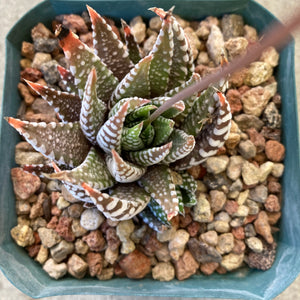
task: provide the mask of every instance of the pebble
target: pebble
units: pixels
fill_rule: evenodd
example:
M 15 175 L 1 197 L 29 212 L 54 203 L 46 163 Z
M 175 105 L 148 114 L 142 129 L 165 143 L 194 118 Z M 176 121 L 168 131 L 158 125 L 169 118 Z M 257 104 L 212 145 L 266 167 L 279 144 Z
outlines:
M 260 253 L 263 251 L 263 244 L 259 238 L 255 237 L 251 237 L 246 239 L 246 243 L 247 245 L 253 252 Z
M 234 246 L 234 238 L 232 233 L 224 233 L 218 236 L 218 243 L 216 248 L 218 252 L 222 255 L 226 253 L 230 253 Z
M 89 247 L 91 251 L 98 252 L 104 250 L 106 246 L 106 242 L 102 234 L 99 230 L 96 230 L 92 231 L 87 235 L 82 238 L 83 241 L 86 242 Z
M 75 242 L 74 246 L 75 248 L 75 252 L 78 254 L 83 255 L 87 254 L 87 253 L 89 250 L 89 246 L 83 241 L 81 240 L 83 239 L 77 239 Z
M 51 60 L 41 65 L 40 69 L 43 74 L 45 81 L 50 85 L 52 85 L 56 83 L 60 80 L 60 75 L 57 69 L 58 64 L 56 60 Z
M 105 251 L 104 257 L 105 261 L 106 261 L 110 264 L 113 265 L 117 260 L 119 256 L 119 250 L 118 248 L 115 250 L 110 249 L 112 248 L 107 247 Z
M 216 190 L 211 190 L 209 194 L 210 196 L 210 202 L 211 208 L 213 212 L 217 212 L 221 210 L 222 210 L 223 207 L 226 201 L 226 196 L 224 192 Z
M 229 159 L 229 163 L 226 172 L 227 175 L 231 180 L 236 181 L 241 175 L 243 166 L 245 161 L 243 157 L 241 156 L 231 156 Z
M 58 46 L 58 41 L 55 37 L 55 39 L 49 38 L 36 38 L 34 41 L 34 47 L 36 52 L 40 52 L 49 53 L 53 52 L 54 50 L 58 50 L 59 44 Z
M 258 214 L 258 213 L 260 209 L 259 210 L 259 206 L 256 202 L 249 199 L 247 199 L 245 203 L 248 206 L 249 210 L 249 215 L 254 215 Z
M 211 230 L 209 231 L 208 231 L 200 235 L 201 238 L 203 242 L 207 243 L 207 244 L 212 246 L 216 246 L 218 242 L 218 235 L 216 231 L 212 230 Z
M 32 229 L 27 225 L 22 225 L 18 224 L 17 226 L 13 227 L 10 231 L 11 236 L 19 246 L 24 247 L 34 244 L 35 240 Z
M 35 151 L 31 145 L 29 143 L 25 142 L 21 142 L 16 145 L 15 150 L 15 160 L 16 164 L 23 165 L 40 164 L 44 164 L 46 161 L 45 157 L 41 154 Z
M 81 16 L 74 14 L 71 14 L 67 15 L 61 15 L 56 17 L 56 19 L 60 21 L 63 25 L 72 31 L 76 33 L 84 33 L 88 32 L 88 28 L 84 20 Z
M 48 248 L 47 248 L 42 245 L 41 245 L 38 253 L 35 259 L 38 262 L 43 265 L 46 261 L 48 258 L 49 252 Z
M 34 82 L 35 82 L 41 79 L 43 75 L 38 69 L 33 68 L 29 67 L 31 68 L 26 68 L 20 72 L 21 81 L 25 80 L 23 79 L 28 80 Z
M 210 263 L 205 263 L 200 265 L 200 269 L 202 273 L 206 275 L 210 275 L 213 274 L 214 271 L 218 268 L 219 264 L 215 262 L 208 262 Z
M 58 279 L 64 276 L 67 272 L 67 265 L 64 263 L 57 264 L 52 258 L 51 258 L 47 260 L 43 266 L 44 271 L 46 271 L 49 275 L 51 277 L 57 280 Z
M 245 232 L 244 227 L 240 226 L 241 227 L 232 228 L 232 231 L 231 231 L 235 239 L 242 240 L 244 240 L 245 236 Z
M 259 253 L 253 252 L 249 253 L 247 261 L 246 261 L 250 268 L 253 268 L 263 270 L 267 270 L 271 268 L 275 259 L 276 249 L 276 243 L 274 242 L 270 244 L 263 242 L 263 251 Z
M 126 274 L 127 277 L 133 279 L 140 279 L 145 277 L 151 270 L 151 262 L 149 258 L 141 252 L 137 250 L 134 250 L 134 251 L 126 255 L 120 259 L 119 264 L 121 268 Z
M 216 220 L 218 221 L 214 221 L 214 229 L 219 233 L 225 233 L 230 231 L 230 227 L 228 221 Z
M 75 240 L 75 236 L 73 232 L 71 227 L 72 225 L 72 218 L 65 217 L 61 217 L 55 229 L 55 230 L 60 236 L 66 240 L 66 241 L 71 242 Z
M 208 65 L 210 62 L 210 60 L 207 52 L 205 51 L 200 51 L 198 55 L 197 61 L 197 65 Z
M 200 193 L 197 198 L 197 202 L 195 206 L 193 207 L 192 212 L 193 220 L 199 222 L 209 222 L 211 218 L 211 209 L 209 201 L 208 202 L 206 194 L 202 193 Z
M 32 28 L 31 33 L 32 40 L 34 41 L 39 38 L 51 38 L 53 37 L 53 33 L 42 23 L 38 23 L 35 27 Z
M 33 60 L 35 53 L 33 44 L 25 41 L 23 41 L 22 44 L 21 51 L 21 55 L 26 58 L 30 60 Z
M 62 210 L 70 206 L 70 203 L 63 198 L 65 197 L 60 196 L 57 201 L 56 206 L 57 204 L 58 209 Z
M 143 49 L 145 54 L 149 54 L 151 50 L 152 50 L 155 43 L 157 39 L 157 36 L 156 35 L 152 35 L 144 41 Z
M 152 275 L 153 279 L 161 281 L 170 281 L 174 279 L 175 275 L 175 270 L 172 264 L 168 262 L 160 262 L 156 264 L 154 268 L 152 268 Z
M 241 95 L 239 91 L 235 89 L 229 89 L 228 91 L 227 89 L 226 96 L 228 103 L 229 101 L 231 112 L 232 114 L 240 112 L 242 110 Z
M 229 215 L 232 215 L 237 212 L 239 205 L 236 201 L 231 200 L 227 200 L 224 208 Z
M 165 230 L 161 232 L 157 232 L 157 239 L 161 242 L 165 242 L 170 241 L 174 237 L 176 232 L 176 228 L 173 226 L 169 229 Z
M 246 38 L 242 37 L 234 37 L 236 38 L 231 38 L 226 41 L 225 43 L 225 47 L 227 51 L 229 57 L 229 61 L 230 61 L 234 58 L 246 54 L 248 45 L 248 41 Z
M 143 42 L 146 36 L 146 24 L 143 22 L 142 17 L 138 16 L 131 20 L 130 25 L 131 31 L 134 36 L 137 43 L 139 44 Z
M 242 167 L 242 174 L 243 180 L 246 185 L 255 185 L 259 182 L 260 178 L 260 170 L 258 167 L 251 163 L 247 161 L 245 161 Z
M 38 228 L 45 227 L 47 226 L 47 222 L 44 218 L 38 217 L 37 219 L 31 220 L 30 225 L 31 228 L 35 231 L 39 230 L 38 229 Z
M 174 260 L 178 260 L 181 255 L 183 254 L 185 247 L 185 246 L 189 239 L 189 235 L 187 231 L 183 229 L 178 229 L 180 230 L 176 231 L 174 236 L 169 242 L 168 246 L 170 253 L 171 258 Z
M 272 172 L 274 164 L 273 162 L 268 161 L 260 165 L 260 182 L 264 182 L 270 174 Z
M 199 268 L 199 264 L 197 262 L 193 257 L 190 251 L 188 250 L 186 250 L 180 258 L 179 260 L 178 260 L 174 263 L 175 269 L 176 278 L 179 280 L 183 280 L 188 278 L 194 274 L 195 274 L 198 268 Z
M 116 229 L 111 227 L 106 230 L 106 238 L 108 246 L 112 251 L 114 251 L 118 249 L 121 243 L 121 242 L 116 232 Z
M 214 175 L 210 173 L 208 173 L 204 176 L 203 180 L 204 184 L 210 189 L 212 190 L 219 189 L 227 189 L 231 186 L 232 182 L 228 179 L 225 173 L 222 173 Z
M 279 54 L 276 49 L 272 46 L 269 47 L 263 51 L 262 56 L 261 54 L 260 60 L 269 64 L 270 66 L 275 67 L 278 65 L 279 59 Z
M 279 182 L 273 181 L 269 181 L 268 184 L 268 189 L 270 193 L 280 193 L 281 191 L 281 184 Z
M 233 182 L 229 189 L 230 192 L 238 192 L 236 198 L 235 196 L 234 199 L 237 198 L 240 193 L 239 192 L 241 192 L 243 189 L 243 184 L 241 180 L 239 179 L 237 179 L 237 180 Z
M 215 25 L 212 25 L 211 28 L 207 41 L 206 45 L 209 56 L 212 59 L 217 67 L 220 63 L 223 54 L 224 55 L 225 54 L 224 41 L 223 35 L 219 27 Z
M 223 16 L 221 21 L 221 25 L 224 36 L 224 39 L 227 40 L 230 38 L 241 36 L 243 35 L 244 31 L 244 22 L 242 16 L 235 14 L 229 14 Z
M 265 145 L 265 139 L 262 134 L 258 133 L 256 129 L 254 128 L 249 128 L 247 131 L 247 133 L 252 143 L 255 145 L 257 153 L 262 153 L 260 152 L 264 151 Z
M 232 271 L 238 268 L 242 265 L 244 258 L 244 253 L 240 254 L 230 253 L 230 254 L 223 256 L 222 263 L 221 261 L 221 266 L 225 268 L 228 271 Z
M 266 81 L 269 80 L 273 73 L 273 68 L 268 64 L 269 63 L 256 61 L 251 63 L 244 81 L 245 84 L 251 86 L 257 86 Z
M 159 261 L 164 262 L 168 262 L 172 259 L 171 258 L 169 250 L 168 245 L 169 244 L 163 243 L 161 248 L 157 250 L 156 249 L 155 255 L 158 260 Z
M 82 279 L 86 274 L 88 268 L 88 264 L 79 256 L 76 254 L 72 254 L 72 256 L 68 259 L 67 264 L 67 269 L 69 273 L 69 274 L 78 279 Z
M 264 204 L 266 210 L 270 212 L 279 212 L 281 208 L 279 200 L 277 196 L 272 194 L 270 194 L 267 198 Z
M 130 239 L 130 235 L 133 233 L 134 229 L 134 225 L 132 220 L 131 219 L 129 220 L 122 221 L 117 225 L 116 230 L 117 234 L 121 242 L 122 242 L 121 251 L 122 254 L 127 254 L 135 250 L 135 246 L 134 242 Z
M 109 280 L 113 277 L 114 273 L 114 269 L 115 268 L 112 267 L 108 268 L 102 269 L 102 271 L 100 275 L 97 275 L 97 278 L 102 281 L 105 280 Z
M 17 200 L 15 204 L 16 211 L 17 215 L 27 215 L 29 214 L 31 210 L 31 206 L 29 202 L 30 201 L 19 201 Z
M 271 174 L 275 177 L 278 178 L 282 176 L 284 171 L 284 164 L 280 163 L 274 163 Z
M 257 233 L 264 237 L 264 239 L 268 242 L 266 243 L 272 244 L 274 241 L 271 231 L 271 229 L 270 225 L 268 221 L 268 216 L 265 211 L 260 211 L 257 218 L 254 222 L 255 229 Z
M 274 162 L 280 162 L 284 159 L 285 153 L 285 146 L 277 141 L 270 140 L 266 142 L 265 151 L 268 159 Z
M 266 186 L 264 185 L 257 185 L 255 188 L 251 189 L 250 190 L 249 194 L 249 198 L 254 201 L 261 203 L 264 203 L 266 200 L 268 196 L 268 190 Z
M 245 25 L 244 28 L 244 37 L 251 43 L 253 43 L 257 41 L 258 39 L 258 35 L 256 29 L 254 27 L 247 25 Z
M 30 92 L 29 88 L 24 84 L 22 83 L 18 83 L 18 90 L 24 100 L 26 104 L 26 105 L 30 105 L 34 102 L 35 98 Z
M 90 208 L 92 209 L 87 209 L 84 211 L 83 212 L 80 217 L 80 225 L 87 230 L 94 230 L 98 229 L 100 225 L 104 222 L 104 217 L 99 211 L 97 208 Z
M 239 152 L 242 156 L 244 158 L 247 160 L 256 156 L 256 148 L 254 144 L 253 144 L 251 140 L 245 140 L 247 141 L 242 141 L 239 143 L 238 150 Z
M 14 168 L 12 169 L 11 170 L 11 176 L 13 184 L 14 191 L 17 197 L 22 200 L 26 200 L 27 199 L 31 196 L 39 189 L 41 185 L 41 181 L 39 177 L 30 173 L 24 171 L 20 168 Z
M 151 29 L 158 32 L 160 31 L 162 23 L 161 18 L 158 16 L 154 17 L 149 20 L 149 25 L 150 29 Z
M 234 242 L 234 246 L 232 250 L 232 253 L 237 254 L 239 255 L 244 254 L 245 250 L 246 250 L 246 246 L 243 240 L 241 240 L 235 239 Z
M 269 90 L 261 86 L 257 86 L 257 87 L 252 88 L 246 92 L 242 95 L 241 100 L 243 104 L 243 110 L 246 114 L 253 115 L 259 117 L 262 113 L 263 111 L 266 107 L 269 100 L 271 99 L 272 95 L 269 91 Z
M 228 156 L 224 155 L 219 155 L 221 156 L 216 156 L 210 157 L 206 160 L 206 164 L 207 172 L 214 174 L 218 174 L 225 171 L 227 166 L 229 162 L 229 160 Z
M 257 116 L 253 115 L 245 114 L 240 114 L 236 116 L 234 116 L 234 120 L 242 131 L 245 131 L 250 128 L 255 128 L 258 132 L 262 128 L 264 124 L 262 120 L 260 120 Z
M 280 218 L 281 216 L 281 212 L 267 212 L 268 217 L 268 221 L 270 225 L 276 225 L 276 224 Z
M 61 237 L 58 235 L 56 231 L 46 228 L 42 227 L 38 229 L 38 233 L 40 237 L 42 245 L 46 247 L 46 248 L 50 248 L 54 246 L 60 242 L 61 241 Z
M 202 44 L 195 32 L 191 27 L 186 27 L 185 29 L 184 27 L 184 32 L 190 43 L 191 51 L 194 60 L 197 58 L 199 51 L 202 47 Z
M 277 108 L 274 102 L 270 102 L 265 109 L 263 115 L 263 121 L 264 121 L 266 126 L 273 129 L 279 129 L 281 128 L 282 118 L 280 113 L 279 113 Z
M 100 275 L 102 271 L 103 265 L 103 261 L 102 257 L 100 253 L 97 253 L 89 252 L 86 257 L 86 261 L 88 265 L 89 273 L 90 276 L 93 277 Z
M 61 242 L 51 248 L 50 251 L 52 258 L 56 261 L 54 262 L 59 263 L 63 261 L 69 254 L 73 253 L 74 249 L 74 244 L 69 242 L 67 242 L 64 240 L 61 241 Z

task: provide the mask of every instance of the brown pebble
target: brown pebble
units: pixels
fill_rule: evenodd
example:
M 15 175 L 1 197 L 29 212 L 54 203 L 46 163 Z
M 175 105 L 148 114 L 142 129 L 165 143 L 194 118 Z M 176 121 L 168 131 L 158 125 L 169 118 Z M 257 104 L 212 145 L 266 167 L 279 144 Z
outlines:
M 224 207 L 225 211 L 230 215 L 232 215 L 238 211 L 239 206 L 237 202 L 233 200 L 227 200 Z
M 106 230 L 106 238 L 108 246 L 112 251 L 116 251 L 120 245 L 122 243 L 117 235 L 116 230 L 117 229 L 110 227 Z
M 272 129 L 268 127 L 264 126 L 261 131 L 260 133 L 267 139 L 273 140 L 277 140 L 276 141 L 280 142 L 281 138 L 281 130 L 279 129 Z
M 284 159 L 285 153 L 285 146 L 277 141 L 270 140 L 266 143 L 265 150 L 266 154 L 269 160 L 273 161 L 274 162 L 280 162 Z
M 63 15 L 63 17 L 62 24 L 66 27 L 70 29 L 72 31 L 76 33 L 86 33 L 88 32 L 88 28 L 84 20 L 81 16 L 73 14 L 68 14 L 70 15 Z
M 266 210 L 270 212 L 279 212 L 281 208 L 280 205 L 278 197 L 276 195 L 270 194 L 267 198 L 264 204 Z
M 244 220 L 243 225 L 246 225 L 253 222 L 257 217 L 259 215 L 248 215 Z
M 201 179 L 205 176 L 206 172 L 206 169 L 200 165 L 196 166 L 195 166 L 188 169 L 187 172 L 195 178 L 193 179 Z
M 261 133 L 258 133 L 256 129 L 254 128 L 250 128 L 246 131 L 251 141 L 255 146 L 258 153 L 264 151 L 265 145 L 265 139 Z
M 267 186 L 268 188 L 269 193 L 280 193 L 281 191 L 281 184 L 279 182 L 273 181 L 269 181 Z
M 188 278 L 194 274 L 195 274 L 198 268 L 199 268 L 199 264 L 197 262 L 194 258 L 189 250 L 186 250 L 180 258 L 174 263 L 175 269 L 176 278 L 179 280 L 183 280 Z
M 22 43 L 21 51 L 21 55 L 26 58 L 32 60 L 33 60 L 34 55 L 35 53 L 34 49 L 34 45 L 31 43 L 24 41 Z
M 230 89 L 226 92 L 226 96 L 228 103 L 229 101 L 231 112 L 232 114 L 240 112 L 242 110 L 241 95 L 239 91 L 235 89 Z
M 27 252 L 28 250 L 28 255 L 33 258 L 33 257 L 37 256 L 37 255 L 39 251 L 41 246 L 39 243 L 39 245 L 35 245 L 36 244 L 26 247 Z
M 240 226 L 238 227 L 232 228 L 231 233 L 232 231 L 233 236 L 237 239 L 243 239 L 245 238 L 245 234 L 244 227 Z
M 275 225 L 277 223 L 281 216 L 281 212 L 267 212 L 269 224 L 271 225 Z
M 89 273 L 91 277 L 93 277 L 101 274 L 102 269 L 103 265 L 103 261 L 102 257 L 100 253 L 97 253 L 89 252 L 86 257 L 86 259 L 89 269 Z
M 146 233 L 144 237 L 141 241 L 141 242 L 144 246 L 146 251 L 152 256 L 156 253 L 155 252 L 162 248 L 163 244 L 157 239 L 156 231 L 155 233 L 154 231 L 149 234 Z
M 246 85 L 242 85 L 244 86 L 239 87 L 238 91 L 239 91 L 241 95 L 242 95 L 249 90 L 250 90 L 250 87 Z
M 57 216 L 53 216 L 49 222 L 46 227 L 49 229 L 54 229 L 54 231 L 58 223 L 58 218 Z
M 25 79 L 30 81 L 35 82 L 42 78 L 43 75 L 42 74 L 38 69 L 32 68 L 25 68 L 24 70 L 20 72 L 21 80 L 22 82 Z
M 87 244 L 91 250 L 92 251 L 99 252 L 105 249 L 106 243 L 106 242 L 102 234 L 99 230 L 95 230 L 93 231 L 92 231 L 87 235 L 82 238 L 83 241 L 87 243 Z
M 114 275 L 118 277 L 122 278 L 126 277 L 126 274 L 122 269 L 118 263 L 117 262 L 114 266 Z
M 179 227 L 181 228 L 185 228 L 192 222 L 192 218 L 190 214 L 186 214 L 185 216 L 180 215 L 179 220 Z
M 219 264 L 220 263 L 214 262 L 210 262 L 202 264 L 201 263 L 200 268 L 201 272 L 206 275 L 210 275 L 214 273 L 214 271 L 218 268 Z
M 270 225 L 268 221 L 268 216 L 265 211 L 261 211 L 258 215 L 257 219 L 254 222 L 255 229 L 257 233 L 264 237 L 265 240 L 270 244 L 272 244 L 274 241 L 271 231 L 271 229 Z
M 21 83 L 18 83 L 18 89 L 20 93 L 26 104 L 26 105 L 30 105 L 34 102 L 35 98 L 30 92 L 28 88 L 25 84 Z
M 200 223 L 195 221 L 194 221 L 188 225 L 187 230 L 189 234 L 191 237 L 195 237 L 198 233 L 200 229 Z
M 56 216 L 60 216 L 61 214 L 61 210 L 55 205 L 51 207 L 51 214 Z
M 236 254 L 240 254 L 244 253 L 244 252 L 246 248 L 246 246 L 243 240 L 234 239 L 234 246 L 232 250 L 232 252 Z
M 42 207 L 43 205 L 43 208 L 44 216 L 47 222 L 49 222 L 50 221 L 52 216 L 51 213 L 52 202 L 50 197 L 46 197 L 44 201 Z
M 226 274 L 227 272 L 227 270 L 223 267 L 220 265 L 216 268 L 216 271 L 217 273 L 223 275 L 221 274 Z
M 65 217 L 61 217 L 55 229 L 55 230 L 60 236 L 66 240 L 66 241 L 71 242 L 75 240 L 75 236 L 71 228 L 72 222 L 72 218 Z
M 40 38 L 53 38 L 54 36 L 52 32 L 42 23 L 38 23 L 36 26 L 31 29 L 31 36 L 33 40 Z
M 149 258 L 141 252 L 137 250 L 134 250 L 134 251 L 124 256 L 120 259 L 119 264 L 122 269 L 126 274 L 127 277 L 133 279 L 140 279 L 146 276 L 151 270 L 151 262 Z

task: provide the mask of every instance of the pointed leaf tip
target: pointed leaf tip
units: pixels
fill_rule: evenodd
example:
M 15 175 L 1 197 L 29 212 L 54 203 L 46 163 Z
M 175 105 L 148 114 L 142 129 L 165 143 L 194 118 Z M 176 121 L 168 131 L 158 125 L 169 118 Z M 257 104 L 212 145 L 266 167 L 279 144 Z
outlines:
M 24 127 L 25 123 L 25 122 L 18 119 L 17 119 L 10 117 L 5 117 L 5 120 L 13 127 L 17 130 L 19 131 L 20 130 Z

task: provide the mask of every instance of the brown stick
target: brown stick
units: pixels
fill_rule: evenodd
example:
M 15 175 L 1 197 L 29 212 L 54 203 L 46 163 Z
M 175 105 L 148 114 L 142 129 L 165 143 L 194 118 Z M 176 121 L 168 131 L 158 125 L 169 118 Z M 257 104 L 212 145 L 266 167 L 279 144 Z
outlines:
M 263 35 L 260 41 L 255 44 L 248 50 L 246 55 L 241 56 L 235 59 L 226 66 L 222 67 L 218 72 L 205 76 L 202 80 L 186 88 L 175 95 L 156 110 L 150 117 L 149 121 L 151 122 L 177 102 L 184 99 L 188 98 L 196 92 L 204 91 L 212 83 L 217 82 L 223 78 L 225 78 L 227 74 L 232 74 L 240 69 L 244 68 L 252 62 L 256 60 L 261 56 L 262 52 L 270 46 L 283 47 L 290 39 L 289 34 L 293 31 L 300 26 L 300 12 L 299 10 L 295 17 L 292 18 L 285 26 L 279 23 L 272 25 Z

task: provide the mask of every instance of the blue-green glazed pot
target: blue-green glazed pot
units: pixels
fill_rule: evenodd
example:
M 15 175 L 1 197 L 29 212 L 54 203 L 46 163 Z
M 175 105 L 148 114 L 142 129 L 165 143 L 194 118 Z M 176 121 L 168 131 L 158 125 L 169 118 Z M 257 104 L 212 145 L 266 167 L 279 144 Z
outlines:
M 147 19 L 153 16 L 147 9 L 154 6 L 161 7 L 168 10 L 171 6 L 176 5 L 176 13 L 189 20 L 200 20 L 209 15 L 220 16 L 225 13 L 235 13 L 243 15 L 246 23 L 255 27 L 260 32 L 271 23 L 276 21 L 275 17 L 262 7 L 253 1 L 241 0 L 159 0 L 102 0 L 95 1 L 69 0 L 54 0 L 44 2 L 37 6 L 16 23 L 6 38 L 6 68 L 2 114 L 0 121 L 1 136 L 0 147 L 1 166 L 0 205 L 0 267 L 7 278 L 19 289 L 26 294 L 35 298 L 58 295 L 84 294 L 161 296 L 180 297 L 205 297 L 255 299 L 272 299 L 291 284 L 300 271 L 300 186 L 299 143 L 294 68 L 294 45 L 293 41 L 281 51 L 280 62 L 276 72 L 279 91 L 282 97 L 283 137 L 283 142 L 286 148 L 285 169 L 282 181 L 283 191 L 283 211 L 278 238 L 278 249 L 275 262 L 271 269 L 265 272 L 246 268 L 223 275 L 215 274 L 211 276 L 196 275 L 184 281 L 159 282 L 148 278 L 140 280 L 133 280 L 122 278 L 118 278 L 107 281 L 101 281 L 90 278 L 79 280 L 69 277 L 64 278 L 57 281 L 49 277 L 43 270 L 39 264 L 30 258 L 24 249 L 16 245 L 10 235 L 10 229 L 17 224 L 17 217 L 15 211 L 15 200 L 10 175 L 10 168 L 15 167 L 14 156 L 14 147 L 21 137 L 3 120 L 3 116 L 15 116 L 20 103 L 20 97 L 18 93 L 20 49 L 23 40 L 30 40 L 30 29 L 40 21 L 50 26 L 51 20 L 58 14 L 69 13 L 79 13 L 85 10 L 85 4 L 89 4 L 100 13 L 118 19 L 123 18 L 128 21 L 136 15 L 140 15 Z

